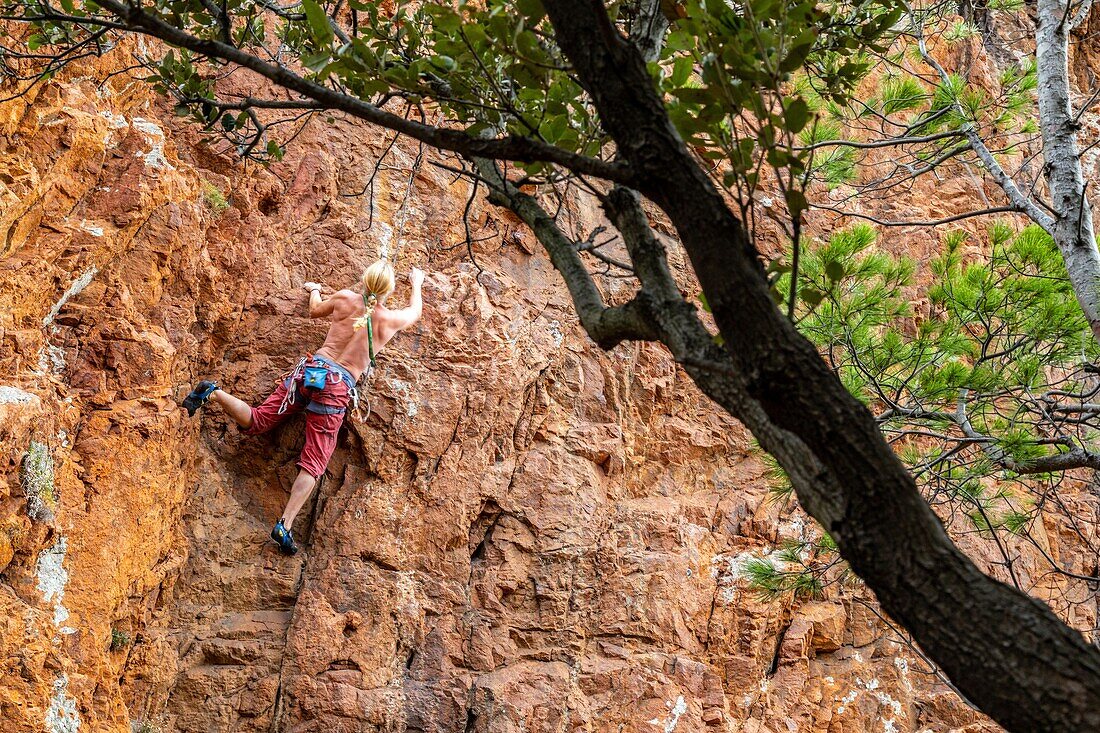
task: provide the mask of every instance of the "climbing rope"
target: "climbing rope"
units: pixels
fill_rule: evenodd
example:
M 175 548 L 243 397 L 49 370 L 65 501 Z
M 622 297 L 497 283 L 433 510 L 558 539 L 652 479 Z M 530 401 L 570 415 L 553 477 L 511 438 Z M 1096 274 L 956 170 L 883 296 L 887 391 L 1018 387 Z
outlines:
M 363 327 L 367 328 L 368 341 L 369 363 L 365 372 L 361 375 L 358 383 L 352 386 L 353 407 L 352 414 L 359 422 L 364 422 L 369 416 L 371 412 L 369 399 L 366 395 L 360 396 L 358 392 L 358 384 L 372 377 L 376 366 L 376 361 L 373 343 L 373 327 L 372 318 L 374 306 L 377 301 L 377 296 L 373 293 L 368 293 L 364 290 L 362 294 L 364 306 L 364 315 L 355 322 L 354 328 L 358 329 Z M 362 403 L 366 403 L 366 414 L 362 412 Z

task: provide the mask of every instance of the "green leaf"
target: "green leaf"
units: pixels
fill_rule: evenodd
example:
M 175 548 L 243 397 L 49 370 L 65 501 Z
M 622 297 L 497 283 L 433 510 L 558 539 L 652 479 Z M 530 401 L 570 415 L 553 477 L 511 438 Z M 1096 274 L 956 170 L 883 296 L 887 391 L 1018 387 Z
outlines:
M 799 296 L 801 299 L 812 307 L 818 306 L 824 298 L 825 293 L 814 288 L 808 287 L 804 287 L 799 290 Z
M 319 46 L 327 47 L 332 44 L 334 36 L 329 18 L 323 7 L 315 0 L 302 0 L 303 9 L 314 40 Z
M 845 274 L 845 267 L 841 262 L 833 260 L 826 263 L 825 268 L 825 272 L 829 279 L 835 282 L 841 280 Z
M 785 199 L 790 213 L 792 217 L 797 217 L 810 207 L 805 196 L 802 191 L 791 189 L 785 192 Z
M 786 105 L 785 116 L 786 128 L 791 132 L 796 134 L 802 131 L 805 127 L 811 116 L 810 110 L 806 102 L 801 98 L 795 98 Z
M 432 64 L 438 68 L 448 72 L 453 70 L 458 66 L 452 57 L 444 55 L 440 55 L 432 57 Z
M 689 57 L 681 57 L 676 60 L 673 65 L 673 69 L 669 79 L 670 84 L 675 87 L 679 87 L 686 83 L 689 78 L 694 66 L 693 59 Z
M 517 0 L 516 7 L 520 14 L 526 18 L 529 26 L 534 26 L 545 14 L 545 9 L 542 4 L 541 0 Z

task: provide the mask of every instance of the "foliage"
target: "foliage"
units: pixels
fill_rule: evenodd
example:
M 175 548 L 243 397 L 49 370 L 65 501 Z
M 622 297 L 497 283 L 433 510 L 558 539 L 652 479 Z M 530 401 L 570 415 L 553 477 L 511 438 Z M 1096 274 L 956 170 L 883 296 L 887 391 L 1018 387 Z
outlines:
M 216 214 L 221 214 L 229 208 L 229 203 L 220 189 L 213 184 L 207 181 L 202 181 L 202 193 L 204 201 L 209 208 Z
M 436 113 L 473 136 L 508 134 L 532 137 L 592 158 L 608 155 L 608 140 L 589 98 L 563 58 L 539 0 L 489 0 L 485 2 L 425 3 L 400 0 L 393 5 L 351 0 L 342 12 L 337 1 L 305 0 L 287 5 L 236 0 L 214 5 L 203 0 L 157 0 L 143 6 L 146 11 L 196 37 L 237 47 L 261 58 L 280 58 L 288 50 L 307 79 L 380 106 L 398 98 L 423 119 Z M 747 0 L 734 6 L 721 0 L 688 0 L 679 4 L 659 57 L 650 64 L 653 79 L 665 96 L 670 117 L 686 141 L 746 203 L 761 183 L 762 168 L 772 169 L 791 214 L 797 218 L 805 208 L 806 151 L 800 149 L 797 135 L 814 126 L 815 100 L 843 106 L 869 66 L 868 50 L 884 49 L 903 8 L 896 0 Z M 174 98 L 177 113 L 195 120 L 212 139 L 226 139 L 239 154 L 265 162 L 282 158 L 286 143 L 271 131 L 312 114 L 309 109 L 277 118 L 241 98 L 219 93 L 219 63 L 184 49 L 169 49 L 144 57 L 149 83 Z M 101 30 L 75 20 L 112 17 L 92 0 L 64 0 L 65 21 L 49 16 L 40 0 L 4 0 L 6 14 L 31 18 L 34 31 L 26 48 L 38 57 L 81 47 Z M 626 33 L 639 20 L 638 2 L 613 3 L 608 11 Z M 839 180 L 850 167 L 842 150 L 821 164 L 829 180 Z M 549 175 L 548 165 L 535 161 L 522 165 L 530 175 Z M 805 96 L 792 81 L 795 75 L 810 81 Z M 97 40 L 93 53 L 107 48 Z
M 46 522 L 51 521 L 58 507 L 58 503 L 55 486 L 54 461 L 47 444 L 32 440 L 22 462 L 20 477 L 23 491 L 28 503 L 28 513 L 33 519 Z
M 877 106 L 883 114 L 888 116 L 903 112 L 921 108 L 927 101 L 928 95 L 923 85 L 915 78 L 909 75 L 899 74 L 887 75 L 881 85 L 879 100 Z
M 845 386 L 876 413 L 880 425 L 928 498 L 958 531 L 975 531 L 989 538 L 1002 531 L 1027 538 L 1040 509 L 1059 511 L 1049 498 L 1063 477 L 1062 470 L 1043 470 L 1046 461 L 1069 454 L 1090 455 L 1100 430 L 1092 400 L 1100 391 L 1100 379 L 1092 365 L 1100 354 L 1073 293 L 1059 253 L 1049 235 L 1034 225 L 1017 232 L 1000 222 L 989 227 L 986 241 L 976 242 L 960 230 L 945 236 L 942 254 L 929 262 L 930 283 L 920 286 L 926 297 L 913 306 L 915 262 L 875 249 L 875 230 L 859 224 L 803 251 L 799 290 L 821 293 L 820 302 L 799 301 L 798 328 L 816 343 Z M 786 497 L 788 483 L 783 475 L 768 466 L 774 495 Z M 780 584 L 759 565 L 754 576 L 764 589 L 791 588 Z M 788 288 L 789 273 L 781 275 L 779 289 Z
M 854 148 L 846 145 L 831 145 L 816 151 L 811 160 L 810 171 L 830 188 L 851 181 L 855 176 L 856 157 Z M 815 146 L 825 141 L 837 140 L 843 136 L 841 124 L 833 120 L 821 119 L 800 134 L 799 141 L 805 147 Z
M 850 577 L 846 567 L 838 560 L 836 548 L 828 534 L 816 540 L 789 539 L 784 541 L 776 552 L 770 555 L 755 554 L 741 562 L 739 573 L 760 602 L 771 602 L 786 598 L 805 600 L 821 597 L 827 586 L 834 582 L 846 580 Z
M 131 635 L 125 631 L 118 629 L 112 629 L 111 632 L 110 651 L 115 652 L 121 651 L 129 646 L 131 642 Z

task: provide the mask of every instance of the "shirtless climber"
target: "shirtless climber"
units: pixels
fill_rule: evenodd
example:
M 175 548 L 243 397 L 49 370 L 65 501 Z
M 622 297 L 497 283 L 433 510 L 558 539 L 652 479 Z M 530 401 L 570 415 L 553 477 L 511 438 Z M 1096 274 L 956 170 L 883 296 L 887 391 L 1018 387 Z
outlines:
M 320 296 L 321 285 L 306 282 L 303 287 L 309 291 L 309 314 L 311 318 L 330 318 L 331 324 L 323 346 L 312 355 L 307 354 L 280 382 L 275 391 L 258 407 L 254 408 L 219 388 L 215 382 L 201 380 L 182 403 L 191 416 L 209 401 L 216 402 L 249 435 L 261 434 L 276 427 L 292 415 L 304 410 L 306 420 L 305 443 L 297 464 L 300 468 L 281 519 L 276 524 L 270 535 L 285 553 L 293 556 L 298 550 L 291 532 L 293 523 L 331 458 L 349 401 L 356 402 L 355 386 L 363 372 L 374 364 L 374 357 L 396 333 L 415 323 L 421 317 L 423 272 L 415 267 L 410 273 L 411 293 L 409 306 L 400 310 L 388 310 L 383 303 L 395 288 L 394 272 L 390 264 L 379 260 L 366 269 L 361 278 L 361 291 L 341 290 L 326 299 Z

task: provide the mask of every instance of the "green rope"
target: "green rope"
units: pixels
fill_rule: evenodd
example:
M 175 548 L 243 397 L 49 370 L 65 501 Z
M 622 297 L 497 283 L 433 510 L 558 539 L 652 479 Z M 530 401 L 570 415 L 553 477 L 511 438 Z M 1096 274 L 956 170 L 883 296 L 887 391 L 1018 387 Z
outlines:
M 368 302 L 366 293 L 364 291 L 363 296 L 365 312 L 367 319 L 368 347 L 369 351 L 370 365 L 372 369 L 376 367 L 375 360 L 375 355 L 373 347 L 372 310 Z

